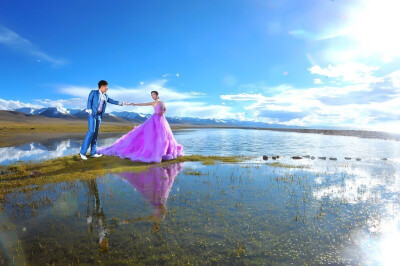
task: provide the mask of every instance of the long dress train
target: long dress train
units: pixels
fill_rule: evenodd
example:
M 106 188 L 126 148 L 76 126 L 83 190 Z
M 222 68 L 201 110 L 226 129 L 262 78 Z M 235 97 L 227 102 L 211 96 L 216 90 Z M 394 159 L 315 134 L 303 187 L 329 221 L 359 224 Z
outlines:
M 170 127 L 164 115 L 159 115 L 159 113 L 163 111 L 163 105 L 160 101 L 154 108 L 156 112 L 148 118 L 145 122 L 123 136 L 110 146 L 98 149 L 98 153 L 100 154 L 117 156 L 121 158 L 128 158 L 133 161 L 152 162 L 160 162 L 163 160 L 170 160 L 185 155 L 182 146 L 177 143 L 173 135 Z

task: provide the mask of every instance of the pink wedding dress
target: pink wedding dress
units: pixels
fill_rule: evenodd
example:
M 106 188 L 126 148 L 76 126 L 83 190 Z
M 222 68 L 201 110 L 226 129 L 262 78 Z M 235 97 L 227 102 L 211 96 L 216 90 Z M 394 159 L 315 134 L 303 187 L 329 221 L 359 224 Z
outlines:
M 183 156 L 184 152 L 182 146 L 177 143 L 173 135 L 170 127 L 164 115 L 159 115 L 158 113 L 163 112 L 163 105 L 160 101 L 154 108 L 156 112 L 151 116 L 142 124 L 123 136 L 110 146 L 98 149 L 98 153 L 100 154 L 117 156 L 121 158 L 128 158 L 133 161 L 149 162 L 159 162 L 174 159 L 179 156 Z

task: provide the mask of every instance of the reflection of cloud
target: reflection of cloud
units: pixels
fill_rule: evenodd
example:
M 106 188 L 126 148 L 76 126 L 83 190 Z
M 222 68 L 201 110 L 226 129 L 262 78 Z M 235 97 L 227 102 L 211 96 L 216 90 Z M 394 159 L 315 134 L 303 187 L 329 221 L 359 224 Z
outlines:
M 41 59 L 36 61 L 44 60 L 53 64 L 54 65 L 61 65 L 65 64 L 65 61 L 59 59 L 55 59 L 55 58 L 47 54 L 36 47 L 28 40 L 23 38 L 16 33 L 7 28 L 0 26 L 0 43 L 4 44 L 11 48 L 31 55 L 35 57 Z
M 350 165 L 350 166 L 336 168 L 333 174 L 336 176 L 346 176 L 346 180 L 337 180 L 331 185 L 332 181 L 327 181 L 327 178 L 323 179 L 319 179 L 315 181 L 320 186 L 313 191 L 313 196 L 318 199 L 327 198 L 339 200 L 347 202 L 347 203 L 356 204 L 373 200 L 377 202 L 382 202 L 385 193 L 396 193 L 400 192 L 400 189 L 397 184 L 396 180 L 392 179 L 397 170 L 391 165 L 378 164 L 380 165 L 364 165 L 364 167 Z
M 33 158 L 37 159 L 38 158 L 45 160 L 65 156 L 67 151 L 71 154 L 72 153 L 78 153 L 80 147 L 76 147 L 75 150 L 71 147 L 71 143 L 70 140 L 66 140 L 59 143 L 54 150 L 50 150 L 45 147 L 37 146 L 33 144 L 27 145 L 20 147 L 10 147 L 0 148 L 0 164 L 9 163 L 17 161 L 24 161 L 29 160 Z

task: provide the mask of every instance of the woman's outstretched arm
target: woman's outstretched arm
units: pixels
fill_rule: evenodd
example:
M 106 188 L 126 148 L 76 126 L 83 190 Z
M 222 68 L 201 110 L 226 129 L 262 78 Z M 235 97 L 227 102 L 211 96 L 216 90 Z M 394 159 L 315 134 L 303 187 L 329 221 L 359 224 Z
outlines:
M 133 103 L 130 105 L 137 106 L 150 106 L 151 105 L 152 107 L 153 103 L 154 102 L 151 102 L 147 103 L 135 103 L 137 104 Z

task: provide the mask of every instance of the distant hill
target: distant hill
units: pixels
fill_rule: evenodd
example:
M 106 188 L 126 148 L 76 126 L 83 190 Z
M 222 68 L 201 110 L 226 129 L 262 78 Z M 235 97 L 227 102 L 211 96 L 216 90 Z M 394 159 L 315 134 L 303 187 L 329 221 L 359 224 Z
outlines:
M 271 128 L 301 128 L 299 127 L 290 127 L 280 124 L 272 124 L 250 121 L 243 121 L 232 119 L 206 119 L 190 117 L 166 117 L 169 123 L 179 125 L 212 126 L 246 127 Z M 53 107 L 46 108 L 37 109 L 33 108 L 22 108 L 14 110 L 14 111 L 25 114 L 27 116 L 14 116 L 16 122 L 22 119 L 20 122 L 34 119 L 37 119 L 33 117 L 43 117 L 57 119 L 62 119 L 71 121 L 86 120 L 88 115 L 84 109 L 68 109 Z M 124 111 L 126 112 L 117 112 L 105 113 L 103 116 L 103 121 L 106 122 L 129 123 L 143 123 L 151 114 L 143 114 Z M 4 112 L 10 112 L 9 110 Z

